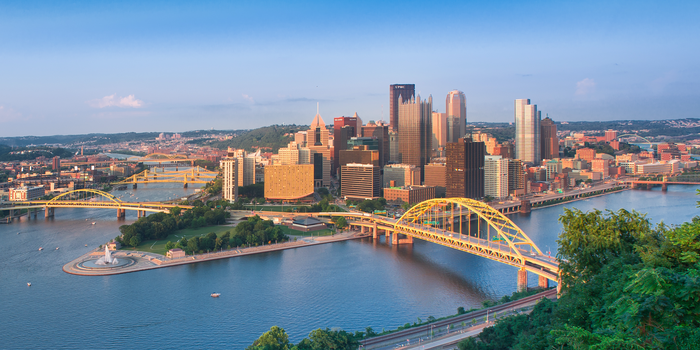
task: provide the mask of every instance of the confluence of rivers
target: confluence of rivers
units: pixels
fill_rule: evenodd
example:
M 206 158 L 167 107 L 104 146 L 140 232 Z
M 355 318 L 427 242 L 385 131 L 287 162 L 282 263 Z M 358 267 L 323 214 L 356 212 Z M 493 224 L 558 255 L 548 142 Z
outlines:
M 317 328 L 336 327 L 351 331 L 372 327 L 378 331 L 395 328 L 408 322 L 456 313 L 457 307 L 479 307 L 484 300 L 497 299 L 516 290 L 516 268 L 417 239 L 413 246 L 393 247 L 370 239 L 356 240 L 112 276 L 74 276 L 61 271 L 63 265 L 116 236 L 120 225 L 135 221 L 135 213 L 127 212 L 127 221 L 117 221 L 115 210 L 85 209 L 56 209 L 56 218 L 18 221 L 0 227 L 0 337 L 3 341 L 2 348 L 212 348 L 243 349 L 274 324 L 284 328 L 295 343 Z M 669 192 L 637 190 L 625 191 L 533 211 L 529 216 L 510 215 L 511 219 L 527 233 L 543 251 L 556 252 L 556 239 L 561 230 L 558 220 L 564 209 L 576 207 L 584 211 L 622 208 L 647 213 L 654 223 L 679 224 L 696 216 L 696 186 L 669 186 Z M 194 188 L 183 189 L 176 185 L 156 184 L 133 190 L 114 192 L 129 200 L 161 200 L 193 193 Z M 537 277 L 530 275 L 529 286 L 537 286 Z M 222 297 L 215 299 L 209 296 L 213 292 L 220 292 Z

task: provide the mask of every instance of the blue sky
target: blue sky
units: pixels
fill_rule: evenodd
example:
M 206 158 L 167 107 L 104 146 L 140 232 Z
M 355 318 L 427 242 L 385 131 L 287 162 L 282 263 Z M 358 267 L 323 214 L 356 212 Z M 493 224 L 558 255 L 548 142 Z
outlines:
M 358 113 L 363 120 L 388 120 L 388 85 L 395 83 L 414 83 L 422 97 L 434 96 L 434 109 L 444 111 L 445 95 L 454 88 L 466 92 L 469 121 L 513 121 L 513 99 L 527 97 L 554 120 L 662 119 L 700 117 L 700 20 L 700 1 L 604 1 L 568 2 L 530 1 L 386 2 L 372 1 L 332 2 L 318 1 L 296 2 L 258 1 L 244 2 L 112 1 L 108 3 L 79 1 L 4 1 L 0 5 L 0 136 L 44 135 L 97 132 L 172 131 L 251 128 L 278 123 L 310 124 L 319 101 L 323 118 L 330 123 L 333 117 Z

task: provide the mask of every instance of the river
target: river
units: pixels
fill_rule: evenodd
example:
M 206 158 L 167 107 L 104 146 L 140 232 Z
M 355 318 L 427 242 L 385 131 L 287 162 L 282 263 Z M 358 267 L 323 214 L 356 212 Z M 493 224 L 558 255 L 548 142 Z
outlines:
M 1 348 L 212 348 L 243 349 L 274 324 L 283 327 L 295 343 L 317 327 L 336 327 L 355 332 L 371 325 L 377 332 L 430 316 L 439 317 L 456 313 L 457 307 L 479 307 L 484 300 L 499 298 L 516 290 L 516 268 L 419 240 L 412 246 L 393 247 L 367 239 L 343 242 L 113 276 L 74 276 L 60 270 L 64 264 L 116 236 L 120 225 L 136 220 L 135 213 L 127 212 L 127 221 L 117 221 L 115 210 L 85 209 L 56 209 L 55 219 L 26 219 L 0 227 L 0 330 Z M 668 191 L 627 191 L 533 211 L 529 216 L 511 215 L 512 219 L 544 250 L 556 251 L 556 240 L 562 226 L 556 221 L 565 208 L 577 207 L 583 210 L 628 208 L 648 213 L 653 221 L 676 225 L 697 215 L 695 186 L 670 186 Z M 194 191 L 175 185 L 157 184 L 114 193 L 126 199 L 155 200 L 183 196 Z M 530 286 L 537 286 L 537 277 L 530 275 Z M 220 291 L 221 297 L 215 300 L 208 295 Z

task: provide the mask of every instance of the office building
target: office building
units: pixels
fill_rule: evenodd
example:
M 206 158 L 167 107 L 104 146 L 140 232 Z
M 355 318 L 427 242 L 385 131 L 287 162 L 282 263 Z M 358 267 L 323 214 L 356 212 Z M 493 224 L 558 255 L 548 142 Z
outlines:
M 417 203 L 436 198 L 435 187 L 429 186 L 421 186 L 416 185 L 410 186 L 388 188 L 384 188 L 384 197 L 387 201 L 398 202 L 403 202 L 411 204 Z
M 606 142 L 610 142 L 617 139 L 618 132 L 610 129 L 605 131 L 605 140 Z
M 485 196 L 489 196 L 498 200 L 508 197 L 509 193 L 508 172 L 509 174 L 509 160 L 498 156 L 489 155 L 485 157 L 484 164 L 484 178 L 485 188 L 484 190 Z
M 60 157 L 58 156 L 54 156 L 52 160 L 52 170 L 58 174 L 59 177 L 60 175 L 61 166 L 60 163 Z
M 238 174 L 237 179 L 239 187 L 251 185 L 255 183 L 255 179 L 256 163 L 255 158 L 250 156 L 247 156 L 238 158 Z
M 220 167 L 222 170 L 222 195 L 223 199 L 233 202 L 238 201 L 238 189 L 239 185 L 238 178 L 239 174 L 238 167 L 238 158 L 230 157 L 232 158 L 227 157 L 220 160 Z
M 424 186 L 431 186 L 435 187 L 435 196 L 439 198 L 445 197 L 446 185 L 446 167 L 445 163 L 430 163 L 424 166 Z
M 555 123 L 548 117 L 547 117 L 541 121 L 541 145 L 542 159 L 553 159 L 559 157 L 559 140 L 557 134 L 557 127 Z
M 421 168 L 428 163 L 431 155 L 432 147 L 432 95 L 426 100 L 421 101 L 420 94 L 413 99 L 399 104 L 399 155 L 401 163 L 414 165 Z
M 312 153 L 310 149 L 306 147 L 302 147 L 294 141 L 291 141 L 287 147 L 278 149 L 278 153 L 279 165 L 286 165 L 307 164 L 311 164 L 311 155 Z
M 369 121 L 366 125 L 361 127 L 361 136 L 364 138 L 375 138 L 378 142 L 379 160 L 381 168 L 388 163 L 390 154 L 390 149 L 389 126 L 384 123 L 380 121 L 379 122 Z
M 25 185 L 20 187 L 14 188 L 10 188 L 8 196 L 9 201 L 27 201 L 37 199 L 43 197 L 45 194 L 45 189 L 43 185 L 41 186 L 30 187 Z
M 296 133 L 295 132 L 294 141 L 295 143 L 301 147 L 305 147 L 306 146 L 307 138 L 307 132 L 305 131 L 300 131 Z
M 517 159 L 510 159 L 508 167 L 508 191 L 510 195 L 519 196 L 525 194 L 526 181 L 526 177 L 524 169 L 524 165 L 522 161 Z
M 314 175 L 314 164 L 298 164 L 296 165 L 269 165 L 265 167 L 264 195 L 266 199 L 273 201 L 313 201 L 314 185 L 315 180 Z
M 456 142 L 447 144 L 446 171 L 446 197 L 480 198 L 484 198 L 484 157 L 486 153 L 484 142 L 474 142 L 469 138 L 461 138 Z
M 541 158 L 541 141 L 540 114 L 537 110 L 537 106 L 530 104 L 530 99 L 515 99 L 515 119 L 516 129 L 515 140 L 516 158 L 528 163 L 535 165 L 539 165 Z
M 434 152 L 440 149 L 445 147 L 447 142 L 447 113 L 432 112 L 432 148 Z
M 311 159 L 310 163 L 314 165 L 314 187 L 326 187 L 330 186 L 332 161 L 331 163 L 331 151 L 329 141 L 329 132 L 321 116 L 317 113 L 312 122 L 309 130 L 307 133 L 307 148 L 311 150 Z
M 351 163 L 346 165 L 342 165 L 340 169 L 341 177 L 341 196 L 345 199 L 375 199 L 381 197 L 381 190 L 380 167 L 369 164 L 365 164 Z
M 356 164 L 366 164 L 375 166 L 379 167 L 379 154 L 377 150 L 369 150 L 365 148 L 368 146 L 354 146 L 354 148 L 350 150 L 341 150 L 339 157 L 339 165 L 338 178 L 341 179 L 343 175 L 341 170 L 344 165 L 355 163 Z
M 399 104 L 412 99 L 415 95 L 415 84 L 394 84 L 390 86 L 390 100 L 389 104 L 390 124 L 390 129 L 395 132 L 398 132 L 399 128 L 399 114 L 398 109 Z
M 398 133 L 394 132 L 395 131 L 391 131 L 387 134 L 389 134 L 390 144 L 390 155 L 389 162 L 392 163 L 400 163 L 399 143 L 398 140 Z
M 452 134 L 452 140 L 447 142 L 455 142 L 460 138 L 464 137 L 466 133 L 466 98 L 464 93 L 458 90 L 454 90 L 449 92 L 446 98 L 446 114 L 448 119 L 452 118 L 453 127 Z
M 546 182 L 555 178 L 557 174 L 561 174 L 563 169 L 562 166 L 562 162 L 557 159 L 552 159 L 546 162 L 545 161 L 546 177 Z
M 389 164 L 384 167 L 383 172 L 383 187 L 400 187 L 412 185 L 421 185 L 421 168 L 413 165 L 403 164 Z
M 347 145 L 346 142 L 352 137 L 356 137 L 359 132 L 362 125 L 358 123 L 357 116 L 349 117 L 342 116 L 334 118 L 333 122 L 334 137 L 333 148 L 334 168 L 333 172 L 336 173 L 339 166 L 339 151 L 347 149 Z

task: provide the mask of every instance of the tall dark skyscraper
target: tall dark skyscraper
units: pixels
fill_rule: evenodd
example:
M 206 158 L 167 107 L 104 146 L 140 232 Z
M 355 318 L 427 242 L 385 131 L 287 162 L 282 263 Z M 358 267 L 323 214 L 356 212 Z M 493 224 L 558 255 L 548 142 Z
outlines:
M 557 135 L 557 126 L 548 116 L 540 122 L 541 130 L 541 157 L 544 159 L 553 159 L 559 157 L 559 141 Z
M 447 144 L 446 155 L 446 197 L 479 198 L 483 198 L 485 194 L 484 166 L 485 164 L 486 147 L 484 142 L 473 142 L 471 138 L 461 138 L 456 142 Z
M 409 100 L 415 96 L 415 84 L 394 84 L 390 86 L 390 101 L 389 105 L 390 121 L 390 129 L 394 131 L 398 131 L 399 125 L 399 114 L 398 109 L 399 104 Z M 399 101 L 399 96 L 401 97 L 401 101 Z
M 382 167 L 388 163 L 390 154 L 390 148 L 389 129 L 387 125 L 380 121 L 375 123 L 374 121 L 369 121 L 366 125 L 361 127 L 361 137 L 371 137 L 377 139 L 379 147 L 378 146 L 379 153 L 380 167 Z
M 333 159 L 333 173 L 335 174 L 339 168 L 339 151 L 347 149 L 347 142 L 351 137 L 355 137 L 359 132 L 362 125 L 360 120 L 360 125 L 358 125 L 358 119 L 356 116 L 350 117 L 343 116 L 334 118 L 334 122 L 333 126 L 334 132 Z M 341 129 L 346 126 L 352 127 L 352 134 L 347 134 L 341 135 Z
M 412 165 L 419 167 L 423 170 L 423 166 L 429 162 L 432 151 L 432 96 L 422 102 L 419 95 L 415 97 L 399 104 L 399 136 L 398 138 L 401 163 Z

